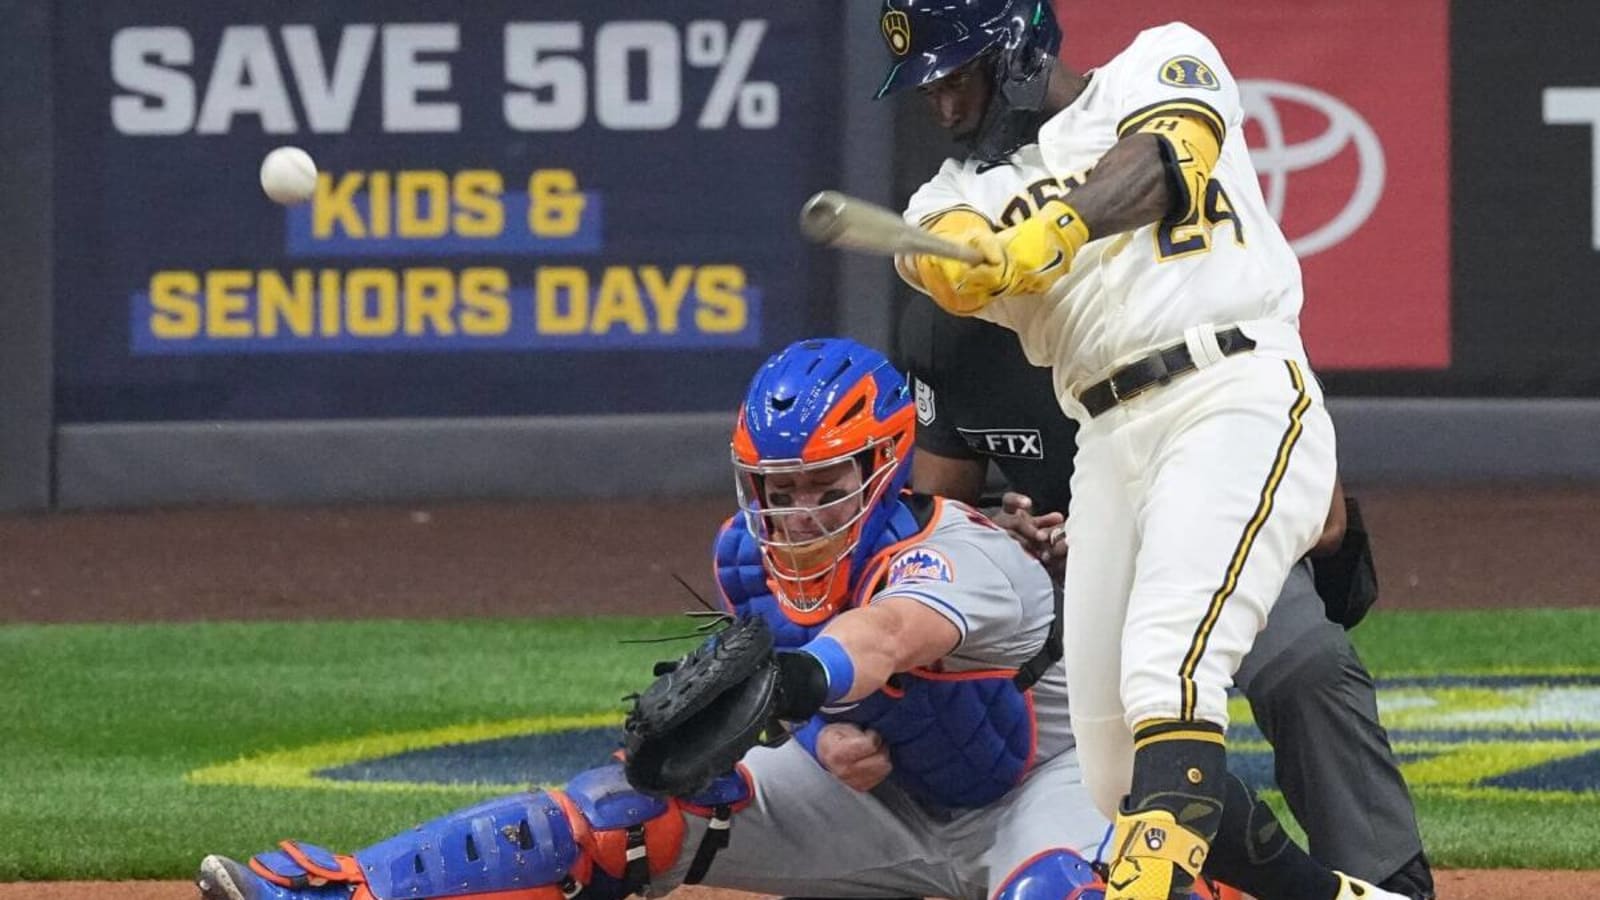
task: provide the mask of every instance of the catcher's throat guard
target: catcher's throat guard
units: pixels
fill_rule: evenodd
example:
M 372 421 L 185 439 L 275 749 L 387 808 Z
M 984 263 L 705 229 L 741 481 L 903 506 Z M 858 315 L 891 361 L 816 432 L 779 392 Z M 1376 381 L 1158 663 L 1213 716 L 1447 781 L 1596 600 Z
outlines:
M 871 447 L 862 453 L 810 463 L 798 460 L 763 461 L 752 465 L 734 457 L 737 497 L 745 525 L 761 543 L 763 563 L 776 593 L 788 608 L 808 619 L 810 614 L 829 615 L 836 611 L 831 603 L 849 594 L 853 555 L 860 545 L 862 522 L 897 469 L 893 444 L 885 444 L 881 454 Z M 778 506 L 766 501 L 766 479 L 774 475 L 802 474 L 830 469 L 843 464 L 855 464 L 859 484 L 815 506 Z

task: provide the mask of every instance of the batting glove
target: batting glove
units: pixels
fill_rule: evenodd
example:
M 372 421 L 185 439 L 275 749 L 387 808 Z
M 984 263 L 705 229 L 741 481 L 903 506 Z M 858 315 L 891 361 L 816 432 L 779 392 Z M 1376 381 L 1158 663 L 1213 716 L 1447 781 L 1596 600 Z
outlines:
M 946 212 L 923 226 L 932 233 L 957 243 L 975 247 L 984 255 L 985 263 L 977 265 L 937 256 L 919 255 L 911 257 L 912 282 L 926 292 L 942 308 L 951 313 L 964 316 L 974 314 L 994 299 L 991 292 L 1001 280 L 999 273 L 1005 262 L 1003 248 L 988 219 L 971 209 L 957 208 Z
M 1089 239 L 1089 230 L 1074 208 L 1062 200 L 1053 200 L 1027 220 L 998 234 L 1005 257 L 1005 264 L 1000 267 L 991 290 L 998 297 L 1039 294 L 1045 293 L 1058 279 L 1067 274 L 1077 253 Z

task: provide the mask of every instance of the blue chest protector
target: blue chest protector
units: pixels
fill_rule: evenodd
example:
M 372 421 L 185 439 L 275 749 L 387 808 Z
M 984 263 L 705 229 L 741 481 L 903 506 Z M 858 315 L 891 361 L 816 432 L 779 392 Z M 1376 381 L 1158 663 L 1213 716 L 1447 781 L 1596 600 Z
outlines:
M 912 797 L 928 805 L 948 809 L 981 807 L 999 799 L 1021 780 L 1033 764 L 1035 729 L 1031 694 L 1017 686 L 1013 670 L 944 674 L 924 670 L 896 674 L 888 686 L 844 710 L 819 713 L 795 735 L 814 755 L 816 733 L 826 722 L 849 721 L 881 734 L 894 767 L 890 779 Z M 766 582 L 759 543 L 737 516 L 724 525 L 716 539 L 714 555 L 718 584 L 738 617 L 761 616 L 769 622 L 778 648 L 798 648 L 820 633 L 827 623 L 806 626 L 791 621 Z M 863 568 L 851 576 L 857 579 L 921 531 L 927 522 L 902 501 Z M 856 583 L 854 601 L 859 604 L 876 592 L 878 585 Z

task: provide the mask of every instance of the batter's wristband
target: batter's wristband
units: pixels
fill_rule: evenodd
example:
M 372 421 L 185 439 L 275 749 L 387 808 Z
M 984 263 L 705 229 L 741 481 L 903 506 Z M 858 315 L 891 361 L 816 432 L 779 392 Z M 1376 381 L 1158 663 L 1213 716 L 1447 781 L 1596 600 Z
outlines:
M 819 661 L 827 677 L 826 703 L 835 703 L 841 700 L 849 693 L 854 681 L 854 666 L 848 654 L 839 642 L 834 638 L 824 635 L 816 638 L 799 648 L 800 652 L 806 653 Z

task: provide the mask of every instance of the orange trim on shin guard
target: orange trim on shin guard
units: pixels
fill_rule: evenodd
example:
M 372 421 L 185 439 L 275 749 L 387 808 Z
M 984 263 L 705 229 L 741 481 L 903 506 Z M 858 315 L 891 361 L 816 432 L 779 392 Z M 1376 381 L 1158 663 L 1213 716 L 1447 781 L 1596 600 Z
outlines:
M 668 871 L 675 863 L 686 833 L 686 827 L 678 800 L 668 799 L 668 808 L 663 814 L 642 824 L 644 835 L 643 848 L 648 860 L 650 877 L 654 878 Z M 614 878 L 623 879 L 628 862 L 628 829 L 591 830 L 591 854 L 596 865 Z

